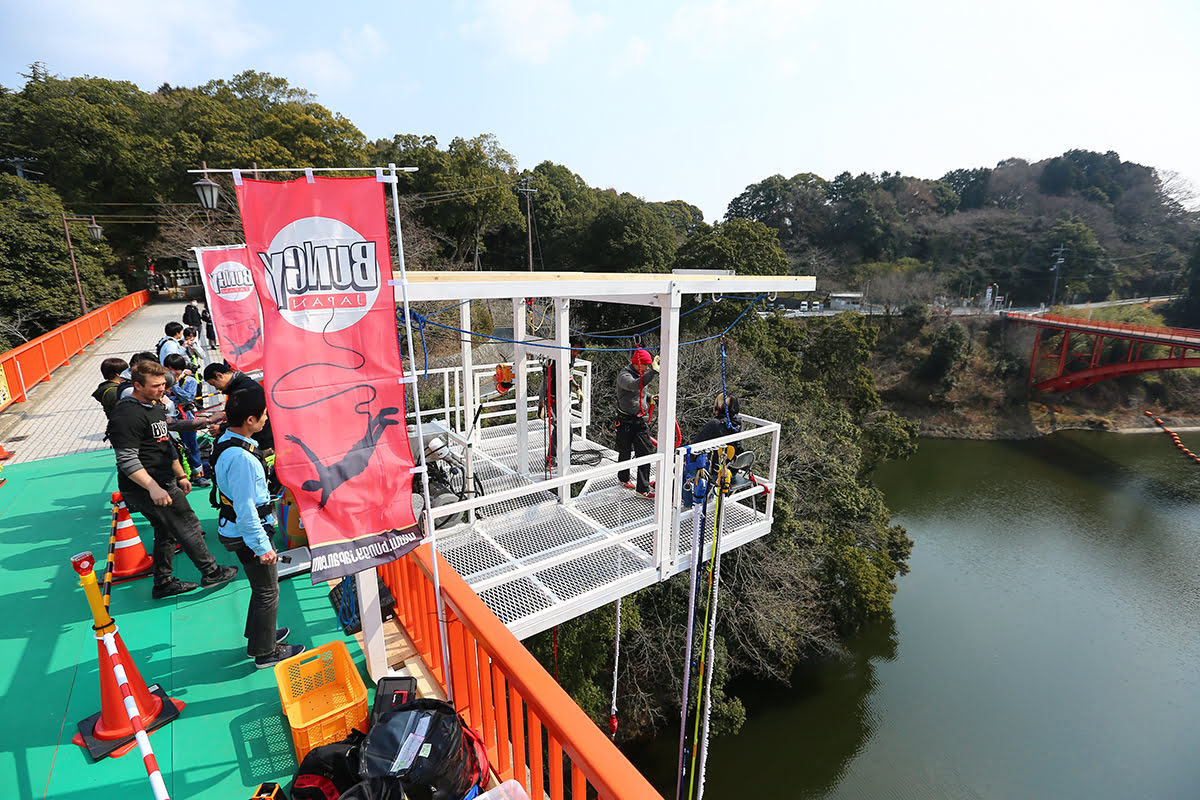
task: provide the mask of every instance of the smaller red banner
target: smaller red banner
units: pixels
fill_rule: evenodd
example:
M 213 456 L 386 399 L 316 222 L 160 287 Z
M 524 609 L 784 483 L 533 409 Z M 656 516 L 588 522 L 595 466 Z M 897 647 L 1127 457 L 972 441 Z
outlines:
M 228 247 L 195 248 L 208 304 L 223 355 L 234 368 L 243 372 L 261 370 L 263 366 L 262 314 L 249 265 L 249 255 L 245 245 Z

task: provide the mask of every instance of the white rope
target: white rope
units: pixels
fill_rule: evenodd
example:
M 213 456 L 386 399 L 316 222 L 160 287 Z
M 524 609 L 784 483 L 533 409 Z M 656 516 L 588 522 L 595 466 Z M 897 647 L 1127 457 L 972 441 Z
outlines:
M 701 541 L 701 532 L 704 522 L 705 500 L 698 504 L 694 503 L 693 526 L 691 544 L 691 563 L 686 641 L 681 710 L 680 737 L 678 755 L 677 782 L 677 798 L 681 798 L 682 782 L 684 772 L 685 746 L 687 734 L 687 723 L 694 634 L 697 574 L 702 554 Z M 692 480 L 701 481 L 700 474 L 698 473 Z
M 716 549 L 720 539 L 720 533 L 724 523 L 720 500 L 716 520 L 717 532 L 714 539 L 714 550 L 715 570 L 713 578 L 712 603 L 713 618 L 707 645 L 709 653 L 705 679 L 704 695 L 705 699 L 702 734 L 699 746 L 699 776 L 696 800 L 702 800 L 704 787 L 706 760 L 709 739 L 710 719 L 712 702 L 711 695 L 712 676 L 716 657 L 715 648 L 715 637 L 720 577 L 721 555 Z M 718 480 L 718 492 L 722 491 Z
M 610 709 L 610 731 L 614 740 L 616 735 L 615 725 L 617 714 L 617 697 L 619 656 L 621 629 L 621 618 L 622 598 L 618 597 L 616 604 L 616 629 L 614 645 L 614 655 L 612 689 Z

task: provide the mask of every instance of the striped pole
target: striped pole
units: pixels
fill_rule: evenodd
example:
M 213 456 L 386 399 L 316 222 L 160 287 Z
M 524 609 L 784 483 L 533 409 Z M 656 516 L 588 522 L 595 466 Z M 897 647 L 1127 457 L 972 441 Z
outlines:
M 109 661 L 121 692 L 126 712 L 135 733 L 135 738 L 145 766 L 154 795 L 155 800 L 170 800 L 169 795 L 147 735 L 141 721 L 141 714 L 132 693 L 116 644 L 115 630 L 96 637 L 102 640 L 109 657 Z
M 110 597 L 115 565 L 115 554 L 117 538 L 118 512 L 117 504 L 113 503 L 109 542 L 107 554 L 105 575 L 103 581 L 102 596 L 105 609 L 110 608 Z

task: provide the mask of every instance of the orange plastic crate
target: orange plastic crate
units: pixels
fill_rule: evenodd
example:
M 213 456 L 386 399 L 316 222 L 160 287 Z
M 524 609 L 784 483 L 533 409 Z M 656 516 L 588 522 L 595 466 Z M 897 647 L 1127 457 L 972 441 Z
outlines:
M 289 721 L 298 763 L 313 748 L 342 740 L 354 729 L 367 731 L 368 704 L 365 685 L 343 641 L 333 641 L 280 662 L 274 668 L 284 714 Z

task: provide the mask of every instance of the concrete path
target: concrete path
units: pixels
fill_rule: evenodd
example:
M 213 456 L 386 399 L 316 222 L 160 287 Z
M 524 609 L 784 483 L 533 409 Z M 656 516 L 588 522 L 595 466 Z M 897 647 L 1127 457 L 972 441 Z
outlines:
M 12 404 L 0 414 L 0 444 L 16 455 L 4 465 L 106 449 L 109 445 L 103 440 L 106 421 L 101 405 L 90 396 L 101 380 L 100 364 L 106 357 L 117 356 L 127 359 L 135 352 L 152 349 L 162 337 L 166 322 L 181 320 L 185 302 L 166 302 L 147 305 L 136 311 L 61 368 L 52 374 L 50 380 L 30 389 L 28 402 Z M 218 361 L 221 357 L 210 350 L 210 355 Z

